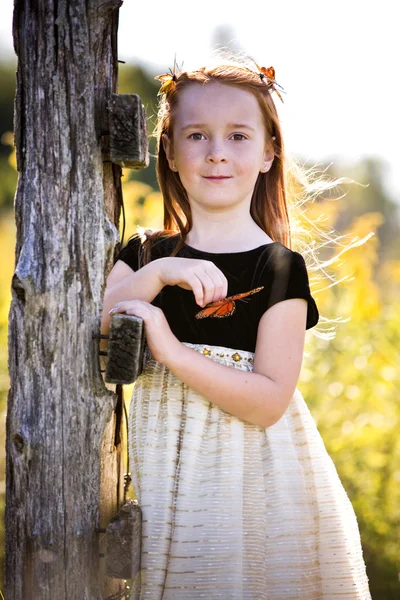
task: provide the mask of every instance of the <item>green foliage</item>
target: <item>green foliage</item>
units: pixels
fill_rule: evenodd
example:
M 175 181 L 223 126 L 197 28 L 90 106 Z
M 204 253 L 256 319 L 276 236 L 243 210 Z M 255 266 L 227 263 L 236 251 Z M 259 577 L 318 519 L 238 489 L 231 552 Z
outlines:
M 400 591 L 398 580 L 398 532 L 400 512 L 400 445 L 398 435 L 400 416 L 400 407 L 397 401 L 397 391 L 400 385 L 400 373 L 396 367 L 400 342 L 400 324 L 398 320 L 400 305 L 398 301 L 392 305 L 383 302 L 377 315 L 363 320 L 355 319 L 338 326 L 336 338 L 331 342 L 315 337 L 309 338 L 299 386 L 315 419 L 327 449 L 333 459 L 345 488 L 352 502 L 358 518 L 373 598 L 380 599 L 395 597 L 394 590 Z M 344 291 L 340 290 L 336 295 L 339 313 Z M 358 282 L 354 281 L 351 285 L 356 295 Z M 385 595 L 391 590 L 394 595 Z
M 15 92 L 15 66 L 11 63 L 0 63 L 0 79 L 1 83 L 0 96 L 0 175 L 0 210 L 12 208 L 17 179 L 17 175 L 13 166 L 9 161 L 9 157 L 13 150 L 13 138 L 12 134 L 13 128 L 13 104 Z
M 391 198 L 385 186 L 385 182 L 388 177 L 388 167 L 382 159 L 371 157 L 363 160 L 354 165 L 341 165 L 331 166 L 329 170 L 333 177 L 347 177 L 362 185 L 351 185 L 351 191 L 344 199 L 342 205 L 344 209 L 338 217 L 336 225 L 340 231 L 349 226 L 353 219 L 366 213 L 377 211 L 381 213 L 383 221 L 379 234 L 381 243 L 379 253 L 381 259 L 395 258 L 400 260 L 400 246 L 396 242 L 399 229 L 399 207 Z
M 0 192 L 0 210 L 5 209 L 11 209 L 13 205 L 14 198 L 17 181 L 17 175 L 15 170 L 10 164 L 8 158 L 0 155 L 0 171 L 1 175 Z
M 13 104 L 15 92 L 16 70 L 15 66 L 12 62 L 6 63 L 0 62 L 0 79 L 1 83 L 0 96 L 0 139 L 4 133 L 13 130 Z M 0 144 L 0 156 L 8 156 L 10 150 Z
M 146 109 L 148 120 L 149 140 L 150 164 L 148 168 L 144 170 L 129 170 L 126 174 L 129 180 L 141 181 L 158 190 L 158 186 L 156 177 L 154 156 L 156 152 L 156 142 L 153 136 L 153 132 L 156 120 L 157 110 L 157 93 L 160 87 L 159 83 L 154 78 L 154 76 L 144 71 L 141 67 L 137 66 L 120 65 L 119 70 L 119 93 L 135 93 L 140 96 Z
M 374 237 L 360 247 L 352 249 L 332 269 L 337 280 L 349 277 L 345 282 L 315 295 L 320 311 L 331 318 L 350 319 L 336 327 L 336 336 L 331 342 L 309 334 L 299 386 L 309 406 L 328 451 L 333 459 L 343 484 L 352 502 L 358 518 L 372 597 L 381 600 L 398 597 L 400 590 L 398 575 L 398 529 L 400 521 L 400 444 L 398 440 L 398 429 L 400 422 L 400 407 L 397 401 L 397 391 L 400 385 L 400 373 L 397 368 L 400 343 L 399 301 L 400 281 L 400 263 L 395 261 L 378 265 L 378 238 Z M 366 232 L 377 227 L 382 218 L 379 213 L 368 213 L 355 219 L 346 234 L 362 237 Z M 375 264 L 380 266 L 383 287 L 378 287 L 373 277 Z

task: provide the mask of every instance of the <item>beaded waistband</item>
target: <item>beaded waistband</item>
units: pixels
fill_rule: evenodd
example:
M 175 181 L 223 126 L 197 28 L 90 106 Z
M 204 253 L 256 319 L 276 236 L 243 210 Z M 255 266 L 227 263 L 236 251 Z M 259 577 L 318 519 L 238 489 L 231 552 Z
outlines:
M 253 368 L 254 356 L 253 352 L 220 346 L 182 342 L 182 344 L 200 353 L 214 361 L 238 368 L 251 371 Z M 145 362 L 154 360 L 147 346 L 145 347 Z
M 232 349 L 227 347 L 202 344 L 196 344 L 183 342 L 184 345 L 195 350 L 203 355 L 212 359 L 236 366 L 252 365 L 254 361 L 254 353 L 249 351 Z

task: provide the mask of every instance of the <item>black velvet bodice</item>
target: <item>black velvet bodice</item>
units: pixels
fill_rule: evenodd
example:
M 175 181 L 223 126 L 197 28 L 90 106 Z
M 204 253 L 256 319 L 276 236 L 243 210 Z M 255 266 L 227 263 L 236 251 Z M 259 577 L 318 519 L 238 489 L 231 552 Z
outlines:
M 186 342 L 221 346 L 254 352 L 256 343 L 258 325 L 263 313 L 276 303 L 290 298 L 305 298 L 308 304 L 306 329 L 310 328 L 317 324 L 319 317 L 317 306 L 310 293 L 308 275 L 304 259 L 302 255 L 287 248 L 277 241 L 247 251 L 228 253 L 211 253 L 193 248 L 185 244 L 178 253 L 179 257 L 210 260 L 223 272 L 228 281 L 228 296 L 244 293 L 259 287 L 264 289 L 235 302 L 235 310 L 231 315 L 221 318 L 212 318 L 196 319 L 195 315 L 202 309 L 196 304 L 193 292 L 176 286 L 165 286 L 152 303 L 162 309 L 175 336 L 182 342 Z M 139 236 L 133 236 L 115 258 L 124 262 L 135 271 L 139 269 L 139 253 L 141 245 Z M 178 236 L 160 239 L 151 250 L 151 260 L 171 255 L 178 241 Z

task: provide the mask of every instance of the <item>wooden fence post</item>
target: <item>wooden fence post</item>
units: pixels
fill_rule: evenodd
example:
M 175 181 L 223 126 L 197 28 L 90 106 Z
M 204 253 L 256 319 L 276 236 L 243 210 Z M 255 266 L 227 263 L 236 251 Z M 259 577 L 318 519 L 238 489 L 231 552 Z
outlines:
M 6 433 L 6 511 L 5 600 L 100 600 L 122 589 L 124 582 L 104 578 L 98 529 L 106 526 L 119 507 L 123 492 L 121 450 L 123 413 L 120 393 L 115 395 L 115 386 L 103 384 L 98 357 L 100 321 L 106 276 L 113 264 L 121 205 L 121 162 L 106 153 L 111 138 L 110 121 L 111 106 L 117 87 L 117 37 L 119 0 L 14 0 L 13 36 L 18 62 L 15 108 L 15 141 L 19 176 L 15 202 L 17 237 L 9 323 L 9 355 L 10 387 L 8 397 Z M 132 167 L 147 165 L 143 123 L 136 123 L 136 149 Z M 136 115 L 141 111 L 135 99 Z

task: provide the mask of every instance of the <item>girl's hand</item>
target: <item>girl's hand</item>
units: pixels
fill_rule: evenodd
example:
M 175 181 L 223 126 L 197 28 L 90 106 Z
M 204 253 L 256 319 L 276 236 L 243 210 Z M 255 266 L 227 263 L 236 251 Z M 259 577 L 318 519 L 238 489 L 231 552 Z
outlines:
M 159 362 L 165 365 L 172 353 L 177 351 L 181 346 L 180 342 L 172 332 L 162 310 L 145 301 L 139 300 L 132 300 L 128 301 L 123 301 L 118 303 L 111 309 L 110 314 L 124 313 L 129 315 L 133 315 L 143 318 L 147 344 L 154 358 Z
M 176 285 L 184 289 L 193 291 L 196 302 L 199 306 L 203 307 L 209 303 L 223 299 L 227 296 L 228 283 L 226 277 L 218 267 L 211 261 L 199 259 L 192 259 L 176 257 L 166 257 L 159 259 L 159 278 L 163 285 Z

